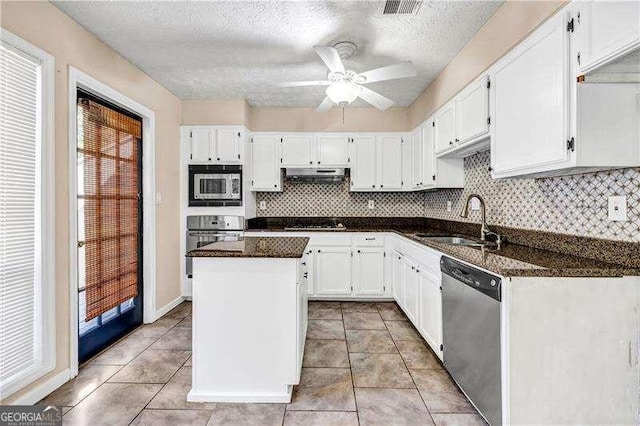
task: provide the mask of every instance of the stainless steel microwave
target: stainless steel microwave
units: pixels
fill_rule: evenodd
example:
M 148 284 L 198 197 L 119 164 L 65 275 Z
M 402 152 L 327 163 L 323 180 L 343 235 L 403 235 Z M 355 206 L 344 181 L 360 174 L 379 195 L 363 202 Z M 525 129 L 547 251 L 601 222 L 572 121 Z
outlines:
M 189 206 L 242 206 L 242 166 L 238 165 L 189 165 Z

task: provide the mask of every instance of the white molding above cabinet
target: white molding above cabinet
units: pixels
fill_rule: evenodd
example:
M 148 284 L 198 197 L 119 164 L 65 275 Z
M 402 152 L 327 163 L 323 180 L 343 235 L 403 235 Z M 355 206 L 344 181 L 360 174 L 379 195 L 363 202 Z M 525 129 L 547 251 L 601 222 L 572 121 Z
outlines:
M 189 158 L 191 163 L 220 164 L 242 164 L 244 152 L 244 136 L 246 132 L 245 128 L 241 126 L 182 126 L 189 131 L 190 145 L 190 149 Z

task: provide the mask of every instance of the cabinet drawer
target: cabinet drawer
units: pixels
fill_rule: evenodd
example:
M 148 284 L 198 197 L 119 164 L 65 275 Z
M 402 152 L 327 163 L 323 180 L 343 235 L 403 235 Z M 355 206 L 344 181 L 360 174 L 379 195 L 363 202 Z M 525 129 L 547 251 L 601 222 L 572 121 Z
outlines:
M 353 246 L 374 246 L 379 247 L 384 246 L 384 237 L 377 235 L 357 235 L 353 237 Z
M 351 235 L 340 233 L 332 232 L 334 233 L 309 233 L 310 241 L 310 245 L 315 246 L 351 246 L 351 242 L 352 240 Z

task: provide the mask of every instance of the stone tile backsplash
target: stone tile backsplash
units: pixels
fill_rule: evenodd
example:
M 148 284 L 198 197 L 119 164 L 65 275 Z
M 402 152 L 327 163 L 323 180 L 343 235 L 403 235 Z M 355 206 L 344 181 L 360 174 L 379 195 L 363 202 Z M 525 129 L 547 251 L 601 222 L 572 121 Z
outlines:
M 258 216 L 354 216 L 413 217 L 419 216 L 458 221 L 479 222 L 479 212 L 472 211 L 468 220 L 460 217 L 467 194 L 478 193 L 487 201 L 487 223 L 501 226 L 631 242 L 640 242 L 640 169 L 623 169 L 555 178 L 493 180 L 488 170 L 490 159 L 489 150 L 464 159 L 466 188 L 408 193 L 350 193 L 348 177 L 341 184 L 324 184 L 284 182 L 283 193 L 257 193 L 257 202 L 266 201 L 267 210 L 257 210 Z M 609 195 L 627 195 L 629 220 L 625 222 L 609 222 L 607 215 L 607 204 Z M 368 200 L 373 200 L 376 206 L 372 211 L 367 208 Z M 452 201 L 452 212 L 447 212 L 447 201 Z

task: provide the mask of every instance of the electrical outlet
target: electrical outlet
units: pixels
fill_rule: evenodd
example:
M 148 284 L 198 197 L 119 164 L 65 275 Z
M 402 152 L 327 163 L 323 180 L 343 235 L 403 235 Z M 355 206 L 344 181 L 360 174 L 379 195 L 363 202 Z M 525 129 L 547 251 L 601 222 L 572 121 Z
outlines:
M 266 201 L 260 201 L 259 204 L 259 209 L 262 210 L 266 210 Z
M 481 207 L 480 200 L 477 198 L 475 197 L 471 199 L 471 210 L 477 211 L 480 210 L 480 205 Z
M 371 210 L 375 209 L 375 204 L 374 200 L 368 200 L 368 209 Z
M 452 212 L 452 201 L 447 201 L 447 212 Z
M 627 208 L 627 196 L 610 196 L 608 199 L 608 217 L 610 221 L 628 221 Z

